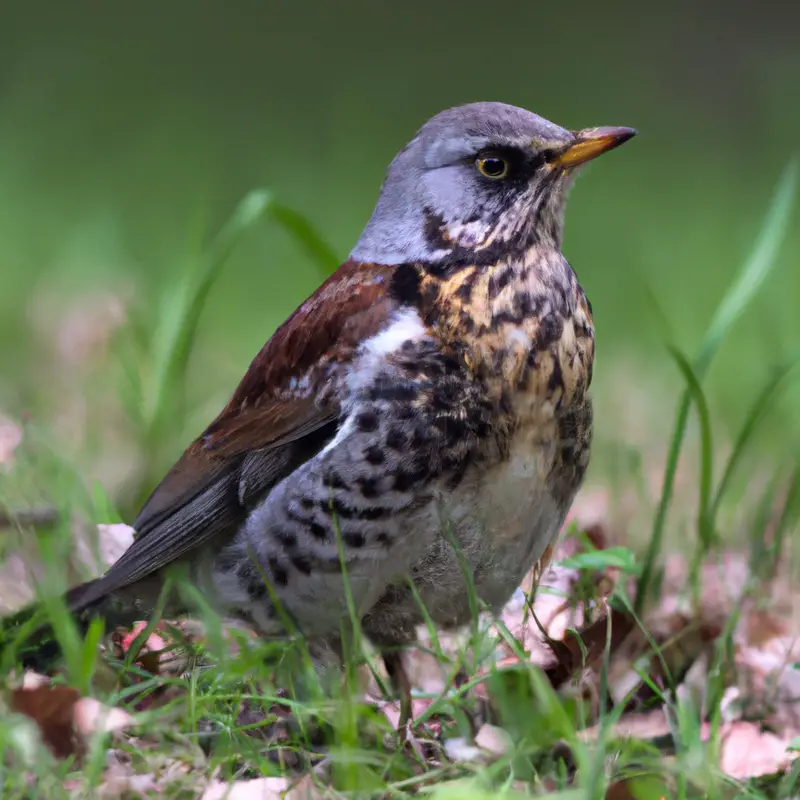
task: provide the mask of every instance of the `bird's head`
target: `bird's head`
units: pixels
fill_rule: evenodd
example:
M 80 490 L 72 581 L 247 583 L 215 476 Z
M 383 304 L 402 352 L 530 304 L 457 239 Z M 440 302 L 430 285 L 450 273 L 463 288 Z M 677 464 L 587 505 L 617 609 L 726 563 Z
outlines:
M 579 166 L 630 139 L 637 132 L 628 127 L 608 127 L 569 131 L 521 108 L 497 102 L 481 102 L 449 109 L 430 119 L 391 163 L 375 211 L 350 257 L 359 261 L 394 264 L 407 262 L 456 263 L 491 261 L 516 249 L 525 250 L 538 242 L 555 247 L 560 246 L 566 192 Z

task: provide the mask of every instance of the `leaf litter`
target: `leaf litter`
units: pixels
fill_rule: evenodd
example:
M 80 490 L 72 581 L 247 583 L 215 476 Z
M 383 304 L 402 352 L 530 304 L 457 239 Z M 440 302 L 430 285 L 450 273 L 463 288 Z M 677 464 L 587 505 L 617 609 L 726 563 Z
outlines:
M 611 731 L 615 738 L 653 743 L 667 755 L 673 750 L 670 704 L 679 697 L 698 697 L 698 707 L 707 711 L 714 652 L 731 617 L 739 615 L 731 631 L 732 661 L 726 670 L 718 725 L 719 769 L 740 780 L 787 771 L 796 754 L 789 746 L 800 734 L 800 634 L 790 578 L 779 570 L 758 594 L 746 592 L 751 573 L 746 554 L 728 551 L 700 565 L 700 593 L 693 599 L 689 586 L 690 565 L 678 554 L 666 558 L 660 602 L 646 614 L 641 626 L 615 597 L 633 587 L 632 569 L 596 518 L 590 525 L 572 527 L 560 543 L 531 598 L 534 575 L 528 576 L 496 622 L 486 618 L 482 627 L 494 649 L 493 658 L 483 660 L 477 677 L 464 670 L 472 661 L 469 632 L 439 634 L 435 643 L 427 630 L 420 630 L 420 647 L 403 654 L 414 692 L 412 717 L 423 722 L 415 729 L 428 770 L 511 758 L 515 738 L 502 726 L 492 677 L 530 664 L 542 671 L 553 691 L 589 700 L 580 739 L 587 743 L 605 735 L 603 717 L 612 708 L 620 711 Z M 147 796 L 196 779 L 205 757 L 195 752 L 196 766 L 179 757 L 158 762 L 158 745 L 136 732 L 136 717 L 121 707 L 110 707 L 46 677 L 28 673 L 6 689 L 6 708 L 35 722 L 42 741 L 57 758 L 84 757 L 94 735 L 109 735 L 107 762 L 97 796 Z M 204 628 L 196 619 L 159 622 L 135 655 L 144 686 L 147 674 L 169 678 L 187 675 L 193 663 L 185 651 L 186 645 L 204 641 Z M 295 758 L 283 762 L 290 774 L 282 778 L 207 779 L 202 798 L 324 797 L 309 776 L 307 759 Z M 115 561 L 128 545 L 133 531 L 125 525 L 99 525 L 96 545 L 79 536 L 74 555 L 84 568 L 96 574 Z M 277 745 L 293 715 L 247 710 L 243 705 L 239 721 Z M 362 668 L 363 700 L 375 706 L 393 728 L 399 720 L 399 703 L 385 698 L 366 668 Z M 456 693 L 470 698 L 471 734 L 454 735 L 451 713 L 446 704 L 430 713 L 436 703 Z M 123 659 L 147 625 L 144 621 L 112 634 L 113 654 Z M 180 689 L 152 692 L 134 706 L 140 711 L 167 705 Z M 151 755 L 135 763 L 113 744 L 124 740 Z M 714 733 L 712 717 L 706 715 L 699 723 L 699 741 L 708 742 Z M 614 781 L 609 796 L 628 790 L 621 781 Z M 230 638 L 232 652 L 242 639 Z

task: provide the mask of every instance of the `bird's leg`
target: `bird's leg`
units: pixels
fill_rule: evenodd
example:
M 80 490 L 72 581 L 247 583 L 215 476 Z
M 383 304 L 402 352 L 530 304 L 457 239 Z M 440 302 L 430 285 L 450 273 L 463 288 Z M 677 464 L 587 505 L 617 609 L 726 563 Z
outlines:
M 383 652 L 382 658 L 393 689 L 399 695 L 400 705 L 400 716 L 398 724 L 398 733 L 402 741 L 407 740 L 408 728 L 412 713 L 411 685 L 403 661 L 401 652 Z

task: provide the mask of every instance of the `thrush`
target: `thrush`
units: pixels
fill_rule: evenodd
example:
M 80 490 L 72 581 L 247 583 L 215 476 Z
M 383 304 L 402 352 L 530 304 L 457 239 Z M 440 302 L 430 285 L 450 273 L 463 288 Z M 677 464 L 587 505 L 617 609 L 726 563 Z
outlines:
M 68 608 L 84 622 L 94 615 L 136 618 L 152 612 L 168 569 L 179 564 L 202 594 L 225 615 L 244 619 L 264 637 L 281 637 L 292 626 L 310 642 L 325 642 L 336 652 L 339 632 L 348 616 L 348 590 L 365 635 L 383 654 L 397 686 L 407 691 L 397 650 L 413 642 L 425 608 L 436 625 L 450 629 L 470 621 L 472 591 L 489 610 L 498 611 L 530 570 L 547 558 L 588 466 L 592 431 L 591 381 L 595 347 L 591 307 L 561 248 L 565 201 L 576 171 L 589 160 L 629 140 L 636 131 L 621 126 L 569 131 L 519 107 L 484 101 L 450 109 L 430 119 L 390 164 L 376 207 L 348 260 L 280 326 L 255 358 L 226 407 L 171 469 L 135 518 L 135 542 L 103 576 L 69 591 Z M 184 612 L 180 599 L 172 598 L 170 613 Z

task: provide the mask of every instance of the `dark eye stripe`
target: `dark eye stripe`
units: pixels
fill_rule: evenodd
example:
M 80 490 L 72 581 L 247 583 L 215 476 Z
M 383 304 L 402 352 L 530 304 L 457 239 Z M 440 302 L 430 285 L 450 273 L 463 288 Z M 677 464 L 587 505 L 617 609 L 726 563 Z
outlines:
M 517 179 L 528 179 L 544 162 L 544 153 L 525 152 L 513 147 L 499 146 L 485 148 L 477 153 L 471 163 L 475 166 L 479 173 L 488 178 L 500 182 Z M 495 159 L 505 162 L 508 166 L 506 174 L 500 178 L 492 175 L 488 175 L 479 166 L 480 162 Z

